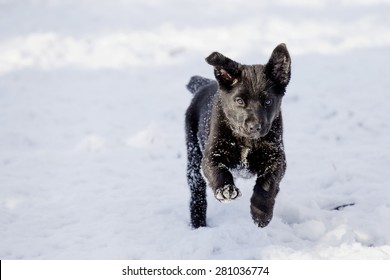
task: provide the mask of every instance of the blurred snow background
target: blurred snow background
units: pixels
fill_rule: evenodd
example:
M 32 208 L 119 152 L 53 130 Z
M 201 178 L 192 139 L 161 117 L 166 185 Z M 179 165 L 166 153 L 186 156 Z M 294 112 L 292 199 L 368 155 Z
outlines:
M 279 0 L 275 1 L 125 0 L 101 1 L 89 0 L 0 0 L 0 259 L 390 259 L 390 180 L 388 174 L 390 163 L 390 107 L 388 68 L 390 61 L 390 0 Z M 184 112 L 192 97 L 184 88 L 191 75 L 212 76 L 212 69 L 203 60 L 211 51 L 218 51 L 245 64 L 266 63 L 275 45 L 286 42 L 292 57 L 292 77 L 283 105 L 288 169 L 277 200 L 273 222 L 264 229 L 255 228 L 248 211 L 253 181 L 238 180 L 243 197 L 228 205 L 217 203 L 209 193 L 208 227 L 197 230 L 189 229 L 188 194 L 185 175 Z M 355 204 L 336 211 L 335 206 Z

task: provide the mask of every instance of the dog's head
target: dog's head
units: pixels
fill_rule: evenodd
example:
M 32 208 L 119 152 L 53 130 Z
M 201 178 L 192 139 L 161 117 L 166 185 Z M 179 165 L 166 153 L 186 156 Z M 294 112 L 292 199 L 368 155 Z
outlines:
M 274 50 L 267 64 L 263 65 L 243 65 L 230 59 L 219 53 L 215 52 L 206 58 L 207 62 L 214 67 L 214 73 L 219 85 L 222 109 L 233 131 L 239 136 L 253 139 L 257 139 L 268 134 L 272 126 L 274 120 L 279 116 L 282 97 L 289 82 L 291 69 L 291 60 L 285 44 L 280 44 Z

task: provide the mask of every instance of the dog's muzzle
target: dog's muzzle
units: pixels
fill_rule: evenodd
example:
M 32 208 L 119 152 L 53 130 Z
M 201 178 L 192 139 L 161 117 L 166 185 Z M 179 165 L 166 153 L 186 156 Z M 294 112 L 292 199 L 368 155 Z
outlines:
M 262 135 L 262 125 L 257 123 L 249 124 L 248 123 L 246 130 L 247 137 L 251 139 L 257 139 L 264 135 Z

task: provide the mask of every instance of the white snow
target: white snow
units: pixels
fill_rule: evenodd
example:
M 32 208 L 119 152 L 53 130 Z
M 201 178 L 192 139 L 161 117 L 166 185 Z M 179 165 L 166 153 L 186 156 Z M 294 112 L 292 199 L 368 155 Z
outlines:
M 109 1 L 81 0 L 0 0 L 0 259 L 390 259 L 390 181 L 389 177 L 390 157 L 390 104 L 388 68 L 390 61 L 390 0 L 253 1 L 233 0 L 200 1 L 156 0 Z M 236 181 L 243 196 L 229 204 L 219 203 L 209 192 L 208 227 L 194 230 L 189 227 L 189 192 L 186 181 L 186 158 L 184 134 L 184 113 L 192 96 L 184 87 L 192 74 L 213 78 L 212 69 L 203 59 L 214 50 L 246 64 L 265 63 L 276 45 L 286 42 L 292 58 L 292 78 L 283 102 L 285 145 L 288 167 L 276 202 L 274 218 L 268 227 L 259 229 L 250 221 L 249 204 L 254 179 Z M 338 211 L 332 209 L 338 206 L 355 203 Z

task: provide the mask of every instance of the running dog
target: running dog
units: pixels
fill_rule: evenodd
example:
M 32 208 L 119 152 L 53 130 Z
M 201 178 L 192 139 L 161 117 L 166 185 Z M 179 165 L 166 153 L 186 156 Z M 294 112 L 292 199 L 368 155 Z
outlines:
M 250 203 L 250 210 L 254 223 L 261 228 L 268 225 L 272 218 L 275 199 L 279 190 L 279 185 L 286 169 L 286 160 L 284 150 L 281 105 L 291 74 L 291 59 L 285 44 L 280 44 L 274 49 L 268 62 L 264 65 L 247 65 L 241 64 L 217 52 L 212 53 L 206 58 L 206 62 L 214 67 L 214 74 L 217 81 L 197 76 L 192 77 L 187 87 L 190 92 L 194 94 L 192 101 L 186 112 L 185 119 L 186 141 L 188 161 L 187 168 L 187 178 L 191 193 L 190 206 L 191 222 L 192 228 L 206 227 L 206 212 L 207 208 L 206 193 L 206 184 L 210 186 L 216 199 L 222 202 L 229 202 L 241 196 L 241 192 L 236 186 L 231 172 L 235 170 L 244 170 L 257 177 Z

